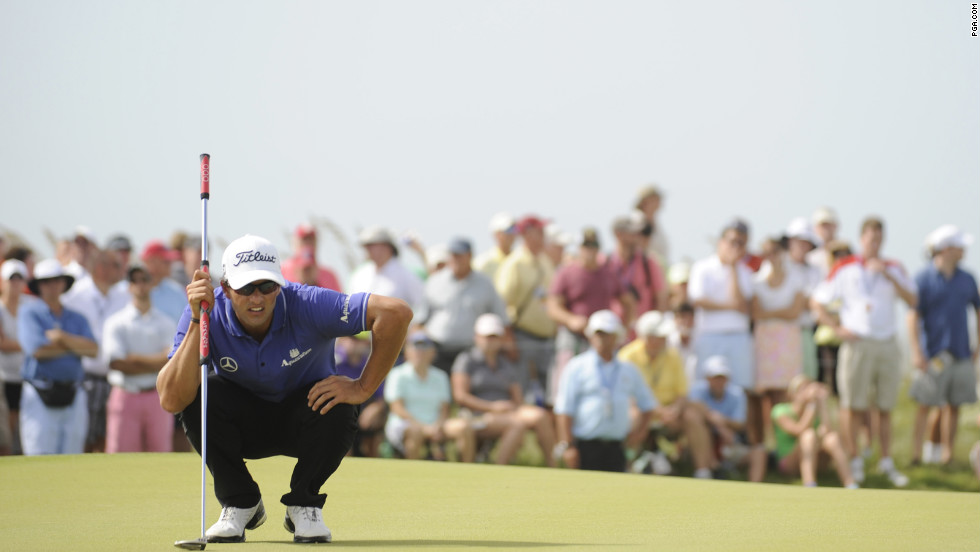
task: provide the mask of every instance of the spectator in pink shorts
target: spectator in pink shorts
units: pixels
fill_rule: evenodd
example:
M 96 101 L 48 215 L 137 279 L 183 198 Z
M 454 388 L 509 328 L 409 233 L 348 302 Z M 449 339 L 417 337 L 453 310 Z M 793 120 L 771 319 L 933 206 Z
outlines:
M 102 340 L 103 355 L 109 362 L 108 381 L 112 385 L 107 406 L 106 453 L 131 452 L 168 452 L 172 451 L 173 416 L 161 408 L 156 385 L 157 373 L 166 362 L 177 325 L 172 319 L 153 307 L 150 299 L 151 277 L 143 266 L 129 268 L 128 279 L 132 302 L 120 311 L 109 317 L 105 324 Z

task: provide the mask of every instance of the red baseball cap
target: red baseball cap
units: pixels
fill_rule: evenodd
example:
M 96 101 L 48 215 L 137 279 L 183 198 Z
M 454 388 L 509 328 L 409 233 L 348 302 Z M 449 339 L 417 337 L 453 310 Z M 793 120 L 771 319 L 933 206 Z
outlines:
M 295 230 L 295 236 L 299 238 L 303 238 L 312 236 L 315 237 L 317 233 L 316 228 L 310 224 L 305 223 L 297 226 Z
M 547 225 L 547 221 L 534 215 L 526 215 L 516 222 L 516 227 L 519 232 L 523 232 L 528 229 L 534 227 L 542 229 Z
M 151 258 L 161 258 L 165 260 L 172 261 L 179 259 L 180 256 L 178 252 L 170 249 L 160 240 L 150 240 L 144 247 L 140 256 L 140 259 L 144 262 Z

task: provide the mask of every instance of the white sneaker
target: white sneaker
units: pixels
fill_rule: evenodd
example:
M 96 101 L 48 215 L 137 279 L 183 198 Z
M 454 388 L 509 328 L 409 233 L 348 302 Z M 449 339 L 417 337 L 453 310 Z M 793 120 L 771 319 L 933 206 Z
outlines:
M 909 483 L 909 479 L 895 468 L 893 460 L 890 457 L 880 458 L 878 465 L 878 472 L 886 475 L 892 484 L 897 487 L 904 487 Z
M 652 463 L 652 470 L 655 475 L 667 475 L 671 473 L 672 468 L 669 461 L 663 452 L 659 451 L 653 454 Z
M 693 477 L 697 479 L 712 479 L 712 474 L 710 469 L 706 468 L 699 468 L 694 472 Z
M 850 465 L 852 477 L 855 482 L 859 484 L 864 482 L 865 477 L 864 470 L 864 458 L 860 456 L 852 458 Z
M 294 533 L 294 543 L 329 543 L 332 539 L 331 531 L 324 524 L 321 508 L 315 507 L 287 506 L 284 526 L 290 533 Z
M 654 457 L 653 453 L 649 451 L 643 451 L 630 465 L 630 472 L 633 473 L 640 474 L 644 473 L 647 467 L 651 465 Z
M 266 521 L 266 512 L 261 498 L 255 507 L 248 508 L 224 507 L 218 521 L 206 531 L 207 542 L 218 543 L 233 543 L 245 541 L 245 529 L 253 530 Z

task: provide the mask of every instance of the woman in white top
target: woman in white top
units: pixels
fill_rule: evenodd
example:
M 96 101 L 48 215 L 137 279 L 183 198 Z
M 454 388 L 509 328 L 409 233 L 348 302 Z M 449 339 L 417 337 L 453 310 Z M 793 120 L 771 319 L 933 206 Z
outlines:
M 0 380 L 3 384 L 3 396 L 0 396 L 0 454 L 19 451 L 19 434 L 18 430 L 20 391 L 22 387 L 21 370 L 23 355 L 17 334 L 17 314 L 21 296 L 25 288 L 28 272 L 27 266 L 20 260 L 10 259 L 0 264 L 0 322 Z
M 756 276 L 751 310 L 754 323 L 754 346 L 756 363 L 755 382 L 759 405 L 750 404 L 749 408 L 760 408 L 762 428 L 769 429 L 768 414 L 773 404 L 783 401 L 785 391 L 791 379 L 803 371 L 803 349 L 798 320 L 806 305 L 805 292 L 805 283 L 800 273 L 789 268 L 785 252 L 778 240 L 770 239 L 763 242 L 762 251 L 767 267 Z

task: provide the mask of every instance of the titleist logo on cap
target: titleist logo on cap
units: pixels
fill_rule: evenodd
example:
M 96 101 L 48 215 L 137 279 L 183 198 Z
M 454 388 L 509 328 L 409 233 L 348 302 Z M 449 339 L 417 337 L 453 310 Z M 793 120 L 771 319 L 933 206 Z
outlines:
M 235 255 L 236 261 L 233 266 L 238 266 L 243 263 L 260 262 L 264 262 L 275 263 L 277 260 L 275 255 L 269 255 L 256 251 L 250 250 L 248 251 L 240 252 Z

